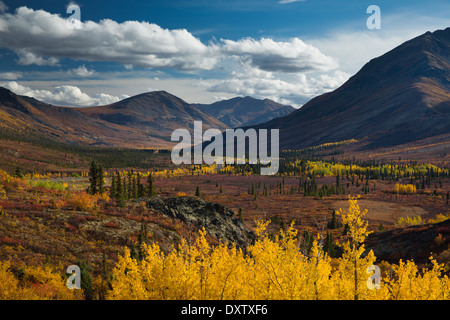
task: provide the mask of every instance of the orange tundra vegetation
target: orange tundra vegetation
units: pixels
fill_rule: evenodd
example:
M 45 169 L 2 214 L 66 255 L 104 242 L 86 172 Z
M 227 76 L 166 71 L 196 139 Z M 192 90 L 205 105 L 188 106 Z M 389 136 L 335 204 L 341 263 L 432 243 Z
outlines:
M 234 246 L 230 249 L 225 243 L 212 247 L 205 238 L 206 232 L 202 229 L 192 246 L 183 239 L 178 247 L 165 255 L 157 244 L 149 245 L 143 244 L 143 259 L 132 258 L 129 250 L 125 249 L 124 255 L 120 257 L 113 271 L 112 289 L 106 294 L 108 299 L 238 299 L 258 300 L 271 299 L 338 299 L 342 300 L 357 299 L 439 299 L 448 300 L 450 296 L 450 282 L 448 277 L 443 275 L 443 267 L 430 257 L 432 268 L 420 270 L 413 261 L 400 261 L 398 265 L 390 266 L 390 270 L 385 270 L 381 276 L 379 289 L 369 289 L 368 284 L 371 274 L 366 270 L 375 263 L 376 258 L 372 251 L 365 254 L 364 241 L 368 234 L 366 222 L 362 218 L 367 211 L 361 212 L 355 198 L 349 198 L 349 208 L 346 212 L 339 210 L 342 220 L 349 225 L 348 240 L 342 243 L 343 256 L 332 260 L 323 250 L 320 234 L 315 239 L 309 255 L 299 250 L 299 241 L 297 233 L 292 224 L 286 231 L 281 230 L 274 240 L 268 234 L 266 228 L 270 222 L 257 222 L 257 241 L 244 252 Z

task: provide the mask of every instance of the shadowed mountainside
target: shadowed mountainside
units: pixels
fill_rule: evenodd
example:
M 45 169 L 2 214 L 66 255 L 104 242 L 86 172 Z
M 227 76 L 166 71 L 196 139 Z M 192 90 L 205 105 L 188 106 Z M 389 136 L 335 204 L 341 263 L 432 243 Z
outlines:
M 428 32 L 405 43 L 366 64 L 362 69 L 339 88 L 332 92 L 324 94 L 313 99 L 298 110 L 288 115 L 257 126 L 254 128 L 280 129 L 280 143 L 282 148 L 291 149 L 299 149 L 327 143 L 353 139 L 369 141 L 367 148 L 374 148 L 398 145 L 450 133 L 450 28 L 433 32 Z

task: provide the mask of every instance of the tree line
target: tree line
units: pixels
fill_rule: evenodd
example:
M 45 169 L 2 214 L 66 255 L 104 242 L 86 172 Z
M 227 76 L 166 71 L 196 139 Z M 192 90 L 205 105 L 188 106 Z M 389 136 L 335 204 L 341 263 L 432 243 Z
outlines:
M 111 175 L 111 185 L 109 189 L 109 196 L 112 198 L 117 200 L 119 206 L 124 206 L 126 200 L 136 199 L 146 197 L 151 197 L 155 195 L 154 179 L 151 173 L 148 174 L 145 185 L 142 182 L 142 177 L 140 172 L 134 172 L 134 170 L 121 172 L 117 170 Z M 105 193 L 105 172 L 102 166 L 93 161 L 92 160 L 89 172 L 89 180 L 90 184 L 86 192 L 93 195 L 98 193 L 102 194 Z

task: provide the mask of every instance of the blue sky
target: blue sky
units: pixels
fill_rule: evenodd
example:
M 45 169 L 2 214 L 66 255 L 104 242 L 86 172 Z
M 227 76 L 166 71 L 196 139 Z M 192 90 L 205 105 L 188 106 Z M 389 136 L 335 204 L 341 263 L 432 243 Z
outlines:
M 371 59 L 424 32 L 450 27 L 450 2 L 446 0 L 411 1 L 321 0 L 292 1 L 288 0 L 228 0 L 102 1 L 82 0 L 75 2 L 48 0 L 35 1 L 3 0 L 0 4 L 0 84 L 16 92 L 58 105 L 88 106 L 110 103 L 145 91 L 166 90 L 190 102 L 208 103 L 227 98 L 250 95 L 259 98 L 267 98 L 299 107 L 315 96 L 337 88 Z M 68 29 L 66 8 L 70 4 L 79 5 L 81 15 L 81 29 Z M 377 5 L 381 10 L 381 29 L 369 30 L 365 22 L 372 15 L 365 12 L 369 5 Z

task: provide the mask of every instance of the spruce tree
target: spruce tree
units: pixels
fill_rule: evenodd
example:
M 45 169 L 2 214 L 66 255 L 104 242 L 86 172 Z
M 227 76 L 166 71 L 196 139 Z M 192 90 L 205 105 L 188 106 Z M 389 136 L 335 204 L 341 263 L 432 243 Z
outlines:
M 94 291 L 92 287 L 92 278 L 90 275 L 89 271 L 91 271 L 91 267 L 85 262 L 87 261 L 78 261 L 77 264 L 78 265 L 80 269 L 81 283 L 81 289 L 83 290 L 85 297 L 86 300 L 93 300 L 94 296 Z
M 200 190 L 198 185 L 196 188 L 195 196 L 198 197 L 200 197 L 201 193 L 200 195 Z
M 116 188 L 114 196 L 116 199 L 120 199 L 118 198 L 122 197 L 123 193 L 122 179 L 121 178 L 120 172 L 116 171 L 116 178 L 115 180 L 116 184 Z
M 133 171 L 129 171 L 128 173 L 127 186 L 127 199 L 132 199 L 133 197 L 133 180 L 134 182 L 133 175 Z
M 144 243 L 145 244 L 147 244 L 148 240 L 148 228 L 147 224 L 143 223 L 144 224 L 141 224 L 140 232 L 138 238 L 138 257 L 139 261 L 142 261 L 145 257 Z
M 112 198 L 116 198 L 117 197 L 116 184 L 116 179 L 115 174 L 113 174 L 111 180 L 111 184 L 109 196 Z
M 21 168 L 17 166 L 14 173 L 14 177 L 19 177 L 17 178 L 23 179 L 24 176 L 22 171 Z
M 147 178 L 147 195 L 148 197 L 152 197 L 155 194 L 153 182 L 153 178 L 151 173 L 150 172 Z
M 145 196 L 144 187 L 141 182 L 141 177 L 139 172 L 138 171 L 136 179 L 137 181 L 137 197 L 140 198 L 144 197 Z
M 87 191 L 88 193 L 93 195 L 97 193 L 98 189 L 97 190 L 98 184 L 98 170 L 95 161 L 93 161 L 92 160 L 91 165 L 89 172 L 89 178 L 90 186 L 89 186 Z
M 122 178 L 120 174 L 121 173 L 117 171 L 116 174 L 116 198 L 118 201 L 118 206 L 120 207 L 124 207 L 125 205 L 125 192 L 123 192 L 127 189 L 124 187 Z
M 102 194 L 105 192 L 104 185 L 104 171 L 102 166 L 100 165 L 98 166 L 97 167 L 97 189 L 100 194 Z
M 132 197 L 133 199 L 137 199 L 138 197 L 137 182 L 137 178 L 135 175 L 132 180 Z

